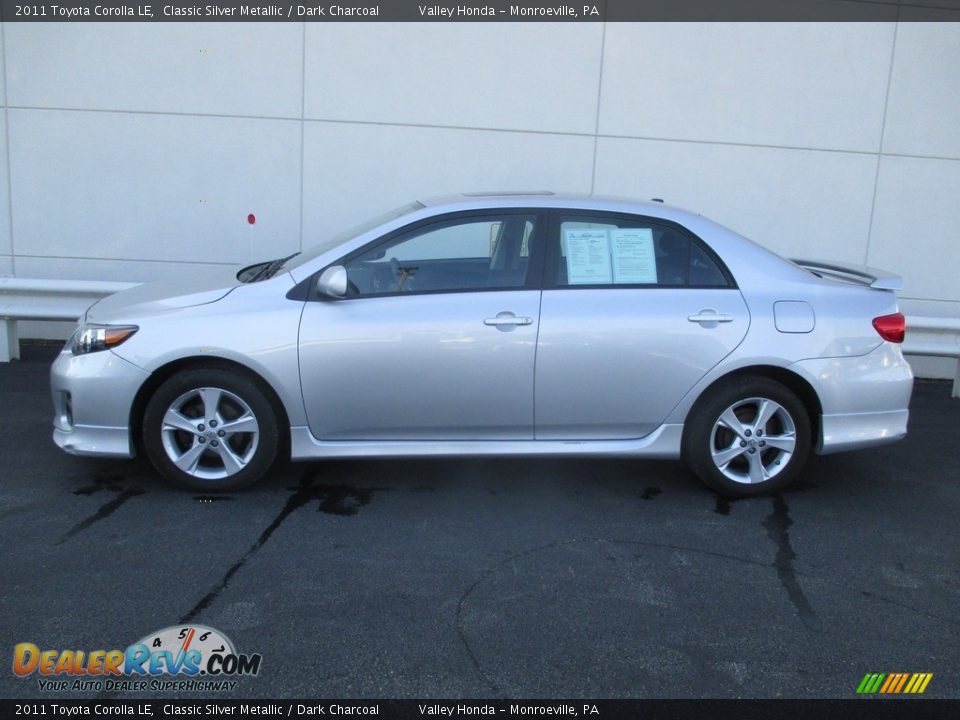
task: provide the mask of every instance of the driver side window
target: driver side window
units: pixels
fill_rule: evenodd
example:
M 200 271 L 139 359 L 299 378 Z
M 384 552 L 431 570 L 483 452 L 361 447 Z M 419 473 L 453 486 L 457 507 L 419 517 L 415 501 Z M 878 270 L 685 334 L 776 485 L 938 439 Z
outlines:
M 529 241 L 534 228 L 535 216 L 528 214 L 500 214 L 488 216 L 470 216 L 444 220 L 406 232 L 377 244 L 344 263 L 348 277 L 348 297 L 358 297 L 405 293 L 441 292 L 521 288 L 525 285 L 529 259 Z

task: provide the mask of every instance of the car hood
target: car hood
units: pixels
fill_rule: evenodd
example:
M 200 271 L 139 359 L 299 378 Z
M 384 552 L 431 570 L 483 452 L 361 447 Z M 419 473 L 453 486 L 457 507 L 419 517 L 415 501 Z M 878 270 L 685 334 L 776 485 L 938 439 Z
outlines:
M 237 267 L 226 267 L 221 270 L 208 271 L 201 275 L 139 285 L 103 298 L 88 309 L 85 318 L 86 322 L 98 322 L 133 321 L 136 317 L 215 302 L 225 296 L 242 283 L 236 277 Z

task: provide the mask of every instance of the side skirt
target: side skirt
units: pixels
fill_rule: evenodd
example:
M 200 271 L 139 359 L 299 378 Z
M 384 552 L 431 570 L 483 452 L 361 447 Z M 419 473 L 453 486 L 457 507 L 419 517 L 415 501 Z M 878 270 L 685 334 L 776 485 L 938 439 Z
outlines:
M 564 440 L 472 441 L 322 441 L 315 438 L 306 426 L 291 427 L 291 456 L 293 460 L 304 460 L 328 458 L 371 457 L 487 456 L 610 456 L 673 459 L 680 457 L 683 424 L 670 424 L 661 426 L 643 438 L 623 440 L 568 441 Z

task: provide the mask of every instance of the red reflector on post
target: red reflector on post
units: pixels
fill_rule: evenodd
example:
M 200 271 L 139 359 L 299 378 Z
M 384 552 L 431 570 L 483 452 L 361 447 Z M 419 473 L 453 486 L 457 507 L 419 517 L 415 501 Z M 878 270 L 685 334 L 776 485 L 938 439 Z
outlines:
M 904 339 L 906 327 L 905 317 L 901 312 L 889 315 L 882 316 L 875 318 L 872 322 L 874 327 L 880 336 L 887 341 L 897 343 L 902 343 Z

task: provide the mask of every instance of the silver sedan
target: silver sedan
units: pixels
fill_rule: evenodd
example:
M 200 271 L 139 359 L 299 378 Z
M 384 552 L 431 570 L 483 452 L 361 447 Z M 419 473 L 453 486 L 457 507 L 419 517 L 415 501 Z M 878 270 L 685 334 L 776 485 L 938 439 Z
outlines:
M 786 260 L 700 215 L 663 205 L 607 198 L 518 193 L 465 195 L 410 204 L 303 253 L 221 273 L 135 287 L 93 304 L 51 369 L 55 442 L 68 453 L 122 457 L 144 452 L 164 478 L 204 492 L 235 489 L 260 479 L 281 455 L 293 458 L 523 455 L 682 458 L 709 487 L 726 494 L 744 496 L 777 491 L 799 475 L 809 454 L 868 448 L 905 436 L 913 376 L 899 349 L 906 326 L 895 297 L 901 279 L 883 271 L 819 261 Z

